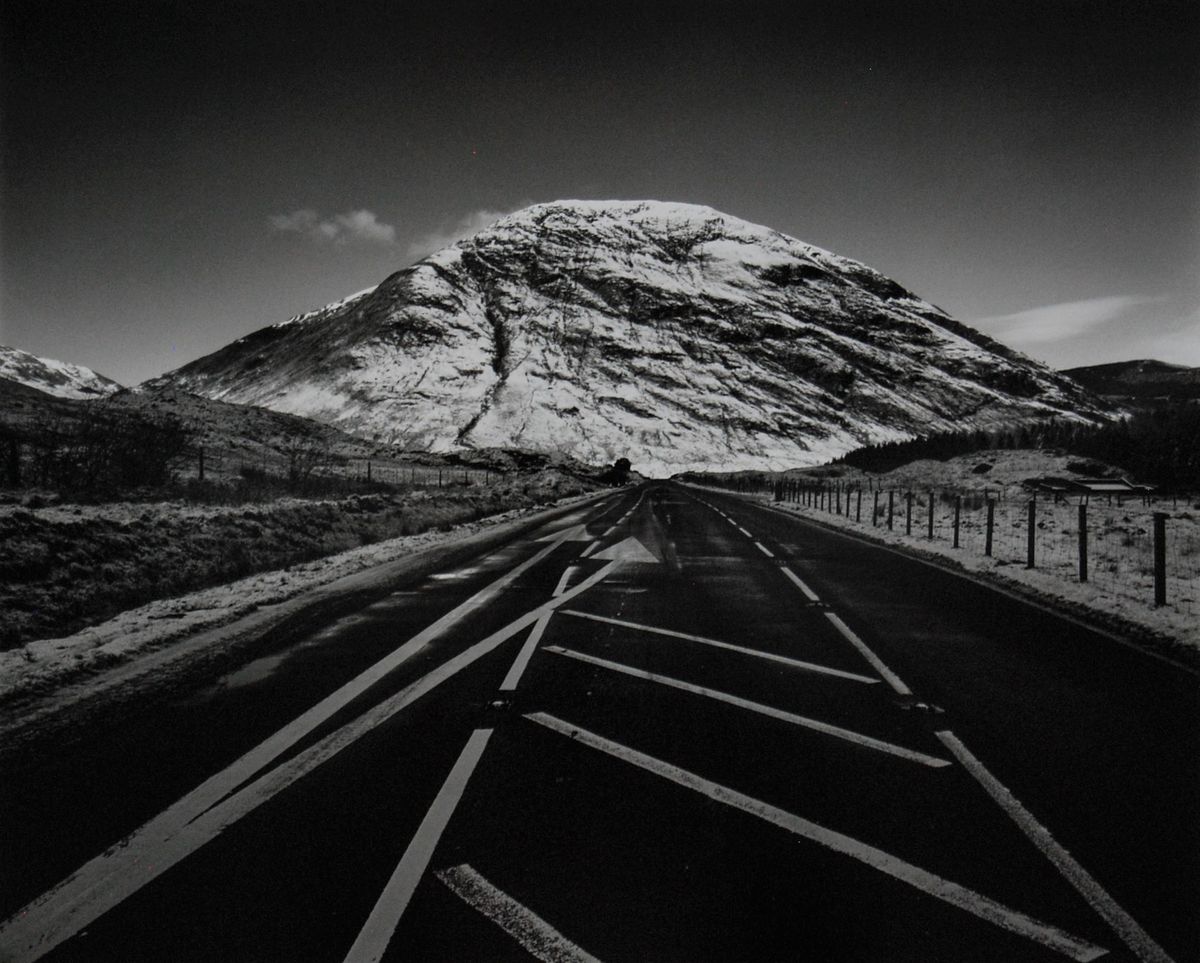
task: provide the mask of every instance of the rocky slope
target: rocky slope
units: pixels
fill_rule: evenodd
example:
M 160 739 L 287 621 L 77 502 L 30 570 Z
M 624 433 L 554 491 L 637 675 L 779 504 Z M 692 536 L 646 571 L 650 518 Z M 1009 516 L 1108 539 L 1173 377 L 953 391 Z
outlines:
M 50 359 L 41 358 L 19 349 L 0 345 L 0 380 L 15 382 L 61 398 L 78 399 L 100 398 L 119 390 L 121 385 L 85 367 Z
M 488 446 L 553 451 L 598 464 L 625 457 L 652 475 L 707 468 L 780 467 L 815 464 L 863 444 L 947 429 L 986 427 L 1045 417 L 1103 418 L 1104 405 L 1067 378 L 988 339 L 866 266 L 709 208 L 657 202 L 565 201 L 528 207 L 386 279 L 376 288 L 252 334 L 155 381 L 220 399 L 309 416 L 385 443 L 437 451 Z

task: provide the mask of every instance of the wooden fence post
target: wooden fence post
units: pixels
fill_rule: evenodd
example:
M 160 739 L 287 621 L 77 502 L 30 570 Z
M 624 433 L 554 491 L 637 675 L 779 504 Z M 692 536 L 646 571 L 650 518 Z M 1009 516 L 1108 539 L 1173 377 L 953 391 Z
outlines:
M 932 490 L 928 492 L 929 503 L 928 504 L 928 515 L 927 538 L 932 540 L 934 532 L 934 494 Z
M 989 557 L 993 555 L 993 541 L 995 501 L 991 497 L 987 498 L 986 523 L 985 548 L 985 555 Z
M 880 493 L 878 489 L 873 489 L 873 496 L 872 519 L 872 526 L 877 528 L 878 522 L 878 509 L 879 495 Z
M 836 497 L 836 514 L 840 516 L 842 512 L 842 501 L 841 497 L 842 493 L 841 488 L 841 483 L 835 483 Z
M 1154 579 L 1155 607 L 1166 605 L 1166 585 L 1165 544 L 1166 540 L 1165 525 L 1167 513 L 1163 512 L 1153 512 L 1154 541 Z
M 861 523 L 862 494 L 862 490 L 860 485 L 857 490 L 856 509 L 856 514 L 855 521 Z
M 910 489 L 906 494 L 906 535 L 911 535 L 912 529 L 912 515 L 913 493 Z
M 888 496 L 888 529 L 893 530 L 894 512 L 894 500 L 895 492 L 893 489 L 889 489 Z
M 960 525 L 962 502 L 962 498 L 961 494 L 956 494 L 955 499 L 955 510 L 953 528 L 953 548 L 960 548 Z
M 1078 540 L 1079 562 L 1079 581 L 1085 584 L 1088 580 L 1088 543 L 1087 520 L 1087 503 L 1082 499 L 1078 506 Z
M 1032 569 L 1035 567 L 1035 537 L 1036 515 L 1036 493 L 1029 500 L 1027 507 L 1027 568 Z

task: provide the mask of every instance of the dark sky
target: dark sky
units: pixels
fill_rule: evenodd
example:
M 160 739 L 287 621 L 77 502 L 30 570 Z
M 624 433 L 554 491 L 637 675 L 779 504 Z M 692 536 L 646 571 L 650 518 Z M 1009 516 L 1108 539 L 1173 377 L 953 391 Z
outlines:
M 647 198 L 703 203 L 866 262 L 963 319 L 1056 366 L 1150 356 L 1200 365 L 1200 4 L 1193 2 L 894 0 L 808 3 L 602 2 L 356 2 L 352 0 L 110 0 L 84 3 L 4 0 L 0 53 L 3 204 L 0 226 L 0 342 L 92 367 L 130 384 L 206 353 L 249 331 L 370 286 L 457 232 L 529 203 L 564 198 Z

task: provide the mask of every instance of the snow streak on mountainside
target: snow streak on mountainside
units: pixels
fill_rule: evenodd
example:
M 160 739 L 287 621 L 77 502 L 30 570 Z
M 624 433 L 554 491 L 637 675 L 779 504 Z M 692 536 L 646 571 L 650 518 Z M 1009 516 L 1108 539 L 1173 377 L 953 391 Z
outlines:
M 592 463 L 627 457 L 641 470 L 660 474 L 692 469 L 813 465 L 859 445 L 940 430 L 995 426 L 1029 418 L 1103 416 L 1097 402 L 1073 382 L 971 330 L 868 267 L 708 208 L 656 202 L 565 201 L 532 206 L 391 276 L 372 291 L 253 334 L 157 380 L 212 397 L 306 415 L 382 441 L 429 450 L 499 446 L 561 452 Z
M 15 348 L 0 345 L 0 378 L 16 382 L 45 392 L 58 397 L 73 399 L 86 399 L 103 397 L 121 389 L 121 385 L 85 367 L 50 359 L 41 358 Z

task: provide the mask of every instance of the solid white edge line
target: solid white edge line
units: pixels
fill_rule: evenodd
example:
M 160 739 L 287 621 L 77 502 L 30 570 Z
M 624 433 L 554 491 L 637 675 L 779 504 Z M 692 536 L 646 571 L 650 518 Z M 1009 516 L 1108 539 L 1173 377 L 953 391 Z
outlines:
M 863 675 L 725 642 L 713 639 L 576 610 L 572 609 L 563 609 L 560 614 L 572 616 L 697 643 L 779 663 L 798 669 L 872 685 L 878 684 L 881 680 Z
M 767 548 L 759 541 L 755 541 L 754 544 L 760 551 L 768 557 L 774 558 L 775 557 L 774 553 Z
M 1054 838 L 1013 795 L 965 746 L 950 730 L 936 732 L 937 736 L 962 765 L 980 784 L 997 805 L 1004 811 L 1116 933 L 1142 963 L 1173 963 L 1172 959 L 1070 854 Z
M 436 876 L 465 903 L 494 923 L 524 948 L 531 956 L 546 963 L 600 963 L 597 959 L 566 938 L 556 929 L 535 913 L 498 888 L 467 863 L 436 872 Z
M 826 617 L 842 635 L 846 640 L 850 642 L 888 683 L 898 694 L 907 696 L 913 694 L 908 686 L 893 672 L 880 659 L 846 624 L 835 612 L 825 612 Z
M 572 650 L 557 646 L 548 646 L 545 651 L 574 659 L 638 678 L 715 700 L 843 740 L 860 746 L 889 754 L 933 768 L 943 768 L 952 765 L 949 761 L 836 726 L 746 699 L 727 693 Z
M 916 889 L 1009 931 L 1029 939 L 1081 963 L 1097 959 L 1109 951 L 1067 933 L 1051 924 L 1044 923 L 958 884 L 946 880 L 870 845 L 748 796 L 658 759 L 612 741 L 545 713 L 526 714 L 525 718 L 571 739 L 768 822 L 843 855 L 848 856 Z
M 378 963 L 385 953 L 400 920 L 431 859 L 434 850 L 460 799 L 493 731 L 489 729 L 477 729 L 472 734 L 375 904 L 369 916 L 345 958 L 345 963 Z
M 782 565 L 779 570 L 791 581 L 797 586 L 809 601 L 814 602 L 820 602 L 819 597 L 801 578 L 794 573 L 790 567 Z

